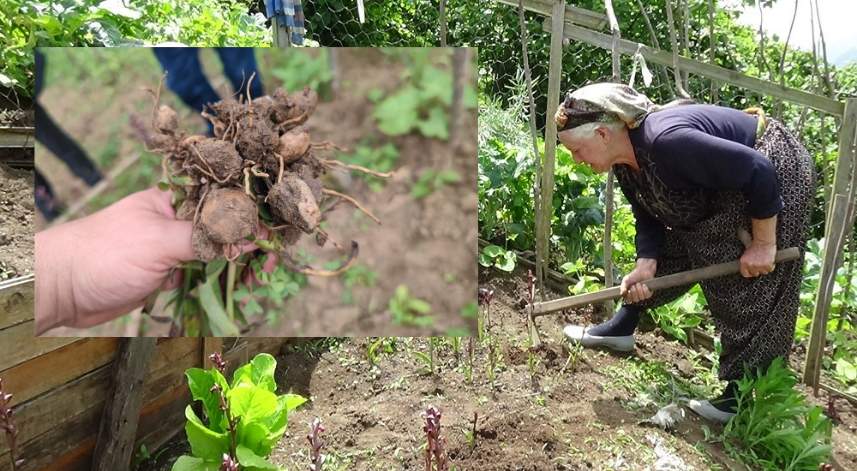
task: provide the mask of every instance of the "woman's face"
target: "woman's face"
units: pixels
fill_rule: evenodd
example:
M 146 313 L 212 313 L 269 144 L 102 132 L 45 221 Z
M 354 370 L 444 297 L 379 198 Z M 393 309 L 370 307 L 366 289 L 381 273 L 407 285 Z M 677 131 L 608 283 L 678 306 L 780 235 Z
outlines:
M 574 161 L 579 164 L 586 164 L 590 166 L 595 173 L 604 173 L 608 171 L 613 163 L 609 153 L 609 149 L 608 144 L 609 140 L 608 131 L 603 128 L 599 128 L 584 138 L 574 138 L 571 129 L 558 133 L 558 137 L 561 142 L 572 154 Z

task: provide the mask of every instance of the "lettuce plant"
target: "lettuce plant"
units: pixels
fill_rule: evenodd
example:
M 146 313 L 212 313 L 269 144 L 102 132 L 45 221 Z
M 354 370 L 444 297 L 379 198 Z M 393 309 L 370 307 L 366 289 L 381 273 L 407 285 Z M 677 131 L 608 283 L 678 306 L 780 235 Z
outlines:
M 251 362 L 235 370 L 231 384 L 225 379 L 226 363 L 218 353 L 211 357 L 216 368 L 205 370 L 193 367 L 186 371 L 189 387 L 194 400 L 203 403 L 204 418 L 199 418 L 190 405 L 184 411 L 188 421 L 185 427 L 193 455 L 180 457 L 173 466 L 172 471 L 218 471 L 222 469 L 251 471 L 278 470 L 277 466 L 266 459 L 285 432 L 289 413 L 307 400 L 295 394 L 275 395 L 276 383 L 274 377 L 276 361 L 270 354 L 258 354 Z

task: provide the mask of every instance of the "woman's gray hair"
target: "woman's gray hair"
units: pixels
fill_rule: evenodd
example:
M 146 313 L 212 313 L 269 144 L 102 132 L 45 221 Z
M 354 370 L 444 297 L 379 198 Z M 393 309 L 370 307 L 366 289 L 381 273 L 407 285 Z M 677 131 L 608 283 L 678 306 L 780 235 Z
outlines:
M 599 127 L 608 129 L 614 132 L 617 132 L 628 126 L 617 117 L 610 115 L 611 119 L 595 122 L 587 123 L 561 132 L 566 132 L 569 137 L 574 140 L 585 140 L 594 137 L 595 132 Z

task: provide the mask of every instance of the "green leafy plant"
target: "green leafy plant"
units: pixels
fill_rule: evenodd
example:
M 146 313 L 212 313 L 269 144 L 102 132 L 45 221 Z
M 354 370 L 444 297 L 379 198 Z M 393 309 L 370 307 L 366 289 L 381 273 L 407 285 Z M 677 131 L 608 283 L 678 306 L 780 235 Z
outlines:
M 510 272 L 514 270 L 517 260 L 516 254 L 510 250 L 506 250 L 501 247 L 494 245 L 490 245 L 485 247 L 484 247 L 478 257 L 479 264 L 486 267 L 493 266 L 503 271 Z
M 308 86 L 317 92 L 322 99 L 330 96 L 330 83 L 333 76 L 329 69 L 327 51 L 321 47 L 315 57 L 302 50 L 284 50 L 281 54 L 287 55 L 287 60 L 284 66 L 272 69 L 271 73 L 282 82 L 282 87 L 287 91 L 291 92 Z
M 378 276 L 378 272 L 373 270 L 366 266 L 358 264 L 356 264 L 342 273 L 342 277 L 345 288 L 343 295 L 343 302 L 348 305 L 352 305 L 355 301 L 354 297 L 353 288 L 357 286 L 375 286 Z
M 367 357 L 372 365 L 380 362 L 381 353 L 386 354 L 390 354 L 394 353 L 399 340 L 394 337 L 381 337 L 372 342 L 367 349 Z
M 288 422 L 288 413 L 304 403 L 306 399 L 295 394 L 275 395 L 276 383 L 274 377 L 276 361 L 270 354 L 262 353 L 234 372 L 231 384 L 225 379 L 226 363 L 218 353 L 211 356 L 215 368 L 207 370 L 192 367 L 185 372 L 194 401 L 202 402 L 204 417 L 199 418 L 190 405 L 184 411 L 188 421 L 185 427 L 193 455 L 180 457 L 173 466 L 172 471 L 217 471 L 228 461 L 230 467 L 238 465 L 245 470 L 277 470 L 277 466 L 266 459 L 285 432 Z
M 451 51 L 426 48 L 388 48 L 383 50 L 388 56 L 406 63 L 407 67 L 400 75 L 406 81 L 405 85 L 379 102 L 371 117 L 377 121 L 380 131 L 392 136 L 409 134 L 415 130 L 427 137 L 435 137 L 444 140 L 448 139 L 448 109 L 452 100 L 452 76 L 447 65 Z M 476 103 L 475 89 L 467 86 L 463 97 L 465 107 L 474 107 Z
M 412 198 L 417 199 L 430 195 L 445 184 L 454 183 L 459 181 L 460 177 L 456 171 L 437 171 L 436 169 L 430 168 L 423 171 L 412 188 L 410 195 Z
M 395 324 L 403 324 L 414 325 L 420 327 L 427 327 L 434 324 L 434 317 L 428 315 L 431 311 L 431 305 L 425 301 L 414 298 L 410 295 L 407 286 L 400 285 L 396 288 L 394 296 L 389 303 L 389 311 Z
M 360 144 L 350 153 L 339 153 L 340 160 L 349 162 L 350 164 L 372 169 L 380 173 L 386 173 L 391 171 L 398 160 L 400 156 L 399 151 L 393 142 L 389 142 L 379 147 L 372 147 L 368 145 Z M 370 190 L 377 193 L 382 190 L 387 180 L 378 177 L 367 173 L 358 172 L 354 175 L 365 181 Z
M 695 285 L 686 295 L 671 302 L 652 311 L 652 317 L 657 324 L 667 333 L 685 343 L 688 341 L 687 331 L 700 325 L 702 318 L 697 314 L 705 310 L 706 302 L 703 294 L 700 285 Z
M 802 393 L 793 389 L 797 383 L 796 375 L 785 366 L 781 358 L 777 358 L 767 370 L 747 371 L 743 379 L 738 381 L 738 404 L 737 413 L 724 428 L 723 435 L 727 449 L 737 458 L 755 467 L 760 467 L 767 470 L 802 471 L 818 470 L 820 463 L 826 462 L 830 454 L 832 425 L 821 407 L 809 405 Z

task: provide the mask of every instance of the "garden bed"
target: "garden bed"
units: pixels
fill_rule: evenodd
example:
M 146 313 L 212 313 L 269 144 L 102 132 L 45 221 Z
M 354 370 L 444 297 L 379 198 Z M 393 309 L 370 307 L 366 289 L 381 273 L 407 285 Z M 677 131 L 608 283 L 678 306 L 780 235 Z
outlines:
M 586 321 L 587 311 L 543 317 L 538 320 L 544 347 L 535 354 L 534 373 L 531 377 L 525 320 L 519 308 L 524 290 L 524 273 L 520 268 L 509 275 L 483 268 L 480 285 L 494 288 L 489 333 L 482 344 L 476 339 L 471 382 L 467 381 L 469 338 L 462 339 L 456 354 L 452 339 L 440 339 L 435 350 L 435 375 L 428 373 L 429 339 L 374 339 L 316 340 L 302 347 L 291 347 L 278 358 L 278 383 L 282 391 L 313 398 L 309 404 L 289 414 L 289 428 L 270 459 L 286 469 L 307 469 L 309 452 L 306 440 L 310 422 L 318 416 L 326 430 L 322 437 L 328 442 L 322 452 L 331 455 L 324 469 L 381 469 L 424 470 L 422 414 L 430 404 L 440 407 L 448 457 L 457 470 L 551 470 L 654 469 L 659 459 L 680 459 L 690 469 L 745 469 L 729 457 L 720 444 L 706 443 L 703 425 L 718 433 L 722 428 L 689 412 L 673 432 L 637 423 L 652 416 L 663 403 L 631 407 L 647 386 L 668 380 L 687 383 L 700 390 L 711 387 L 712 373 L 692 351 L 651 331 L 639 334 L 636 352 L 621 355 L 600 351 L 582 351 L 575 359 L 560 340 L 562 325 Z M 843 423 L 834 430 L 834 458 L 843 469 L 856 469 L 855 432 L 857 413 L 842 400 L 834 402 Z M 166 471 L 175 456 L 188 451 L 184 434 L 178 434 L 160 458 L 141 467 L 147 471 Z M 491 339 L 495 342 L 494 388 L 488 374 Z

